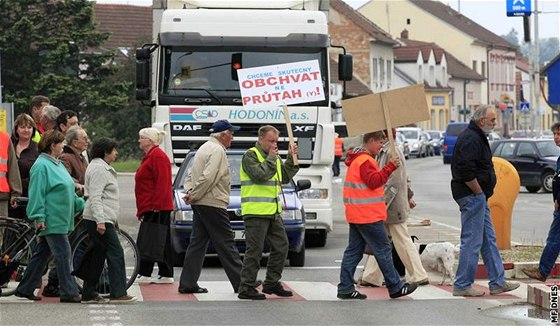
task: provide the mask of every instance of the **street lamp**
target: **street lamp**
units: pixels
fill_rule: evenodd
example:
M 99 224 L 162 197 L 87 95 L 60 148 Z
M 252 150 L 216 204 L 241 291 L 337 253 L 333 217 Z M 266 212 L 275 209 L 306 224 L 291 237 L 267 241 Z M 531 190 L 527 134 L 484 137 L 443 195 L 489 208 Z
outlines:
M 466 122 L 467 108 L 466 96 L 467 92 L 466 89 L 466 85 L 470 83 L 470 80 L 468 79 L 464 79 L 463 86 L 463 111 L 463 121 Z

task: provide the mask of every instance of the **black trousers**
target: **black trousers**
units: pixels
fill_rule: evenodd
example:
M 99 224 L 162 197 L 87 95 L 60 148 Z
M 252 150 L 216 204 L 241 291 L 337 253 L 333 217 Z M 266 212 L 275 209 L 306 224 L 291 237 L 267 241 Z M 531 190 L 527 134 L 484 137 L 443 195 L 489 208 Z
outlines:
M 339 176 L 340 174 L 340 164 L 341 156 L 335 156 L 334 159 L 332 166 L 333 175 L 335 176 Z
M 157 261 L 158 267 L 158 275 L 164 277 L 173 277 L 173 261 L 172 250 L 170 235 L 170 211 L 162 211 L 158 212 L 151 212 L 143 214 L 143 221 L 157 221 L 161 224 L 168 225 L 166 241 L 164 251 L 164 261 Z M 141 260 L 139 270 L 139 275 L 144 276 L 150 277 L 153 271 L 154 265 L 157 262 L 151 261 Z
M 183 264 L 183 268 L 180 280 L 179 289 L 195 289 L 199 287 L 197 283 L 200 275 L 209 242 L 211 240 L 234 291 L 238 289 L 240 282 L 240 275 L 242 266 L 242 262 L 237 248 L 235 244 L 234 235 L 229 220 L 227 211 L 225 209 L 202 205 L 192 205 L 193 213 L 193 228 Z

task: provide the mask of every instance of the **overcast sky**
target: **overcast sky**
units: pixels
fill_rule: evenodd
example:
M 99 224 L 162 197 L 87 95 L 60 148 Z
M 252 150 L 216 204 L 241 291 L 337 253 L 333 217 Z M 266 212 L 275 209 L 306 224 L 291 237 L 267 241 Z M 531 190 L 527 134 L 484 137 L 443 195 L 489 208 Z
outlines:
M 506 17 L 506 0 L 439 0 L 458 10 L 458 3 L 460 2 L 460 9 L 461 13 L 498 35 L 502 35 L 506 34 L 513 28 L 517 29 L 520 39 L 523 35 L 522 17 Z M 556 37 L 560 37 L 560 0 L 538 0 L 539 11 L 543 12 L 539 16 L 539 32 L 540 38 Z M 125 4 L 144 5 L 148 6 L 152 4 L 152 0 L 97 0 L 98 3 L 118 3 Z M 369 1 L 366 0 L 344 0 L 356 9 Z M 532 1 L 534 7 L 535 0 Z M 262 0 L 265 1 L 274 1 L 272 0 Z

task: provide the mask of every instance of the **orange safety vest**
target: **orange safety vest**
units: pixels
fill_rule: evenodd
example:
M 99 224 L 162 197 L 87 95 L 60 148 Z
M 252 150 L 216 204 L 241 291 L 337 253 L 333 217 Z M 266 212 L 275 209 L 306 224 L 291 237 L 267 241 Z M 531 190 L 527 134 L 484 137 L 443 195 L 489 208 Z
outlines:
M 343 141 L 341 138 L 337 137 L 336 139 L 335 137 L 335 156 L 339 156 L 339 157 L 343 156 Z
M 387 220 L 387 215 L 383 188 L 382 186 L 371 190 L 363 181 L 360 176 L 360 166 L 367 161 L 371 162 L 378 170 L 378 164 L 372 156 L 362 154 L 355 158 L 348 169 L 344 183 L 343 194 L 343 199 L 345 210 L 347 223 L 360 224 L 374 223 Z
M 10 136 L 6 133 L 0 131 L 0 192 L 10 192 L 10 187 L 8 181 L 8 152 L 10 141 Z

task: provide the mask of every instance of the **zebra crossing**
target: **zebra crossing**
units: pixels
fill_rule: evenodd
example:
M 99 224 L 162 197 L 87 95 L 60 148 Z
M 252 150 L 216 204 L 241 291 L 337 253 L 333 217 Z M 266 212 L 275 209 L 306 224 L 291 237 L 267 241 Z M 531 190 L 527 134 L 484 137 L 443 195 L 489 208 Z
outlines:
M 128 290 L 129 294 L 137 297 L 139 302 L 169 302 L 188 301 L 192 302 L 201 301 L 248 301 L 238 299 L 229 282 L 225 281 L 200 281 L 199 286 L 208 288 L 208 293 L 200 294 L 184 294 L 178 293 L 178 283 L 170 284 L 160 284 L 134 285 Z M 293 297 L 284 298 L 273 295 L 266 295 L 268 301 L 341 301 L 336 297 L 337 291 L 336 283 L 326 282 L 294 281 L 284 281 L 282 285 L 294 293 Z M 428 285 L 419 287 L 413 294 L 397 299 L 398 300 L 469 300 L 473 298 L 457 297 L 452 296 L 453 287 L 449 285 L 439 285 L 436 281 Z M 475 299 L 490 300 L 507 303 L 514 301 L 527 301 L 527 284 L 522 282 L 519 288 L 511 292 L 498 295 L 490 295 L 487 280 L 477 280 L 473 286 L 478 289 L 486 291 L 486 295 Z M 385 287 L 357 287 L 357 290 L 367 295 L 367 301 L 391 300 Z M 0 298 L 0 304 L 15 302 L 19 303 L 24 302 L 35 303 L 28 300 L 11 296 Z M 35 304 L 48 303 L 58 303 L 58 298 L 44 298 Z

